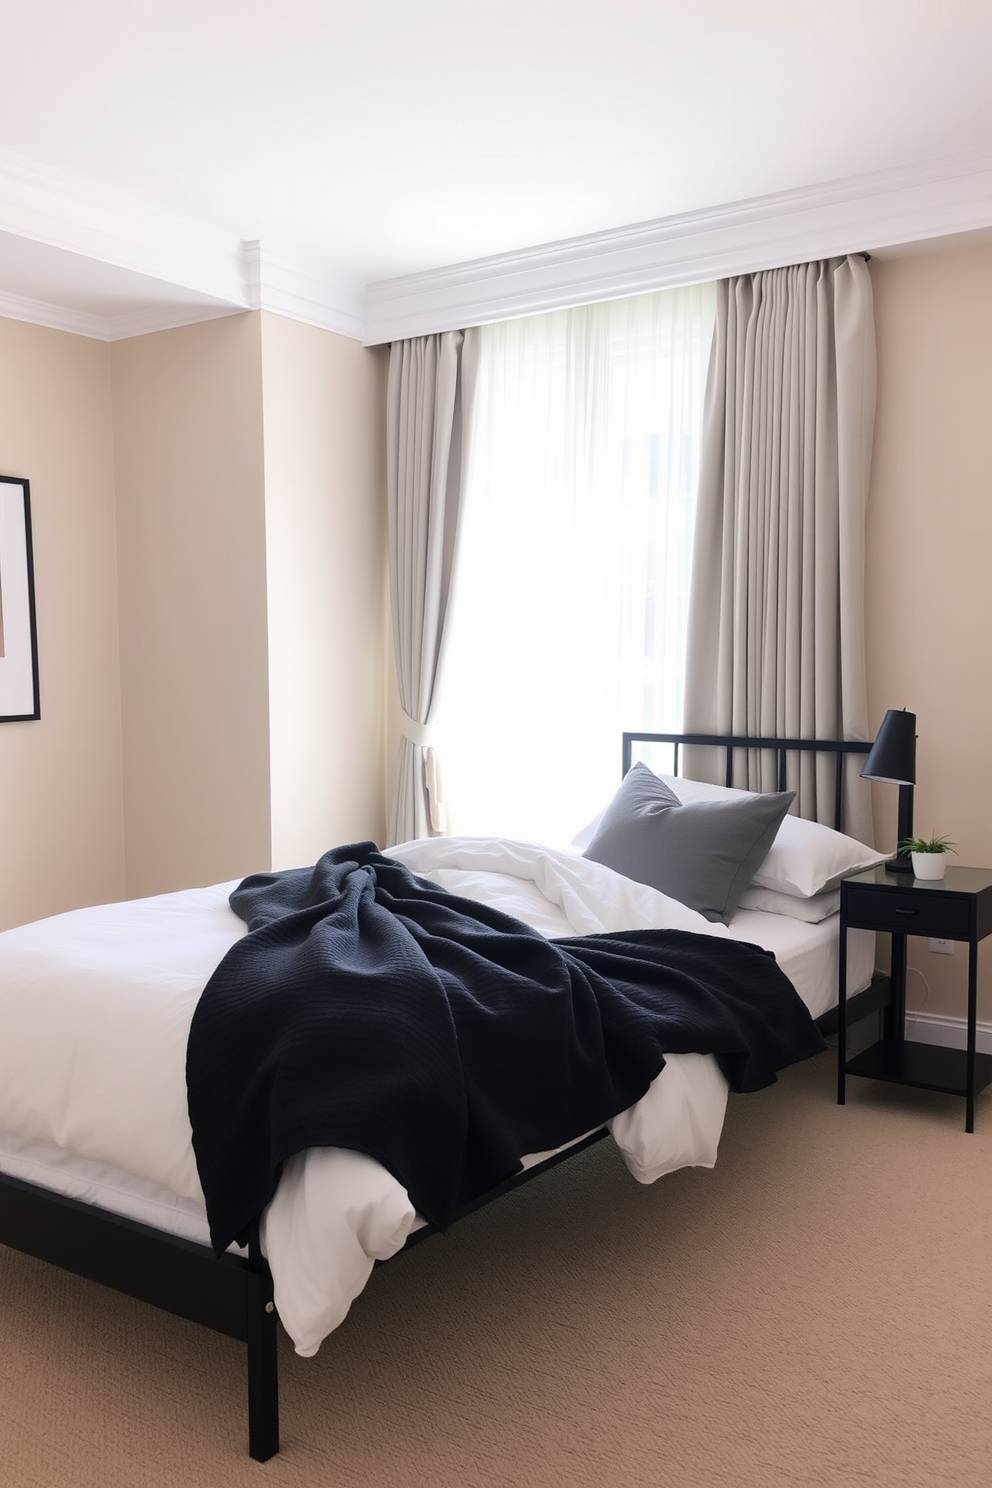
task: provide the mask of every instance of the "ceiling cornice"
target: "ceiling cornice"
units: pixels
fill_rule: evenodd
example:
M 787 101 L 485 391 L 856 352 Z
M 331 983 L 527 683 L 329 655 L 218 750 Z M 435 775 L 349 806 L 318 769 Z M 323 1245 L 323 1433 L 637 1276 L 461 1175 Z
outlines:
M 360 281 L 336 272 L 328 266 L 256 240 L 242 244 L 246 290 L 250 308 L 263 309 L 359 340 L 364 340 L 364 286 Z
M 99 340 L 108 340 L 106 318 L 86 312 L 0 291 L 0 317 Z
M 992 227 L 992 151 L 986 150 L 743 201 L 365 285 L 315 260 L 256 240 L 244 242 L 117 192 L 14 155 L 0 153 L 0 232 L 143 278 L 136 308 L 103 316 L 66 304 L 0 292 L 0 314 L 109 341 L 250 309 L 265 309 L 371 344 L 849 252 L 880 249 Z
M 776 194 L 372 284 L 366 292 L 366 344 L 372 344 L 741 273 L 971 231 L 992 225 L 992 150 L 861 176 Z
M 0 153 L 0 230 L 231 304 L 245 304 L 241 242 L 200 223 L 172 214 L 129 195 L 10 153 Z
M 103 323 L 102 339 L 112 342 L 172 329 L 244 312 L 244 306 L 199 305 L 194 308 L 188 305 L 163 303 L 107 317 Z

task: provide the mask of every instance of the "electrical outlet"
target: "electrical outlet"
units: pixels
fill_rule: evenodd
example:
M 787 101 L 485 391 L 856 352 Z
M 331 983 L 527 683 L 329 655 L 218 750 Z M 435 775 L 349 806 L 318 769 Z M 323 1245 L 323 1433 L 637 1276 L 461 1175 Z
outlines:
M 928 943 L 928 950 L 933 953 L 949 955 L 953 953 L 954 942 L 952 940 L 940 938 L 929 938 Z

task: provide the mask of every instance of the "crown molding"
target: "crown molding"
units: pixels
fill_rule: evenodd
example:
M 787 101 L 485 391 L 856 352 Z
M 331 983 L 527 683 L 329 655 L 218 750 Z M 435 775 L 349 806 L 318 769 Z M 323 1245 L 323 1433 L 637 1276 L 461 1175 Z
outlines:
M 992 151 L 987 150 L 915 166 L 883 171 L 761 197 L 372 284 L 367 287 L 365 340 L 368 345 L 763 269 L 971 231 L 992 225 Z
M 105 316 L 49 301 L 0 292 L 0 314 L 98 339 L 115 340 L 251 309 L 264 309 L 373 345 L 398 339 L 862 250 L 874 251 L 992 227 L 992 149 L 760 197 L 365 285 L 318 260 L 266 242 L 242 241 L 119 193 L 15 155 L 0 152 L 0 231 L 144 278 L 135 309 Z
M 220 305 L 154 304 L 142 309 L 113 316 L 104 316 L 70 307 L 37 300 L 0 291 L 0 318 L 16 320 L 101 341 L 111 342 L 245 312 L 239 308 Z
M 0 291 L 0 317 L 99 340 L 110 340 L 108 323 L 104 317 L 71 308 Z
M 242 243 L 243 270 L 249 308 L 267 310 L 362 342 L 365 332 L 364 285 L 360 280 L 338 273 L 325 264 L 257 240 Z
M 240 241 L 203 224 L 164 211 L 134 197 L 8 152 L 0 152 L 0 230 L 226 302 L 235 308 L 246 308 Z
M 105 316 L 15 295 L 3 295 L 1 314 L 104 340 L 115 340 L 251 309 L 266 309 L 361 341 L 364 336 L 364 284 L 321 263 L 267 243 L 239 241 L 200 223 L 169 214 L 132 197 L 13 154 L 0 152 L 0 231 L 77 257 L 118 268 L 169 288 L 157 298 L 151 285 L 146 304 L 133 311 Z
M 105 321 L 105 339 L 112 342 L 183 327 L 233 315 L 247 313 L 245 308 L 220 305 L 200 305 L 194 306 L 179 304 L 172 305 L 163 303 L 109 317 Z

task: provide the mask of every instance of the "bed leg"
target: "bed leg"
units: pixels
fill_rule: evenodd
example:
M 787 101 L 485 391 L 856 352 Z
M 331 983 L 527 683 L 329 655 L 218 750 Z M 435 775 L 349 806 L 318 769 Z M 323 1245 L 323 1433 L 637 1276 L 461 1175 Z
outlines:
M 271 1278 L 267 1269 L 259 1273 L 251 1272 L 246 1279 L 249 1452 L 254 1460 L 265 1462 L 279 1451 L 279 1426 L 276 1319 Z

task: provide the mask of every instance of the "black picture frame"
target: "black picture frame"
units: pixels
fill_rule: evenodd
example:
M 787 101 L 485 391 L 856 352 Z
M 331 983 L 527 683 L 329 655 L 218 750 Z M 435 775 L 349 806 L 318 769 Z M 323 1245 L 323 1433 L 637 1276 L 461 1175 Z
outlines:
M 29 480 L 0 474 L 0 723 L 38 720 L 40 715 L 37 635 Z

